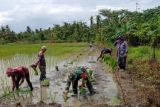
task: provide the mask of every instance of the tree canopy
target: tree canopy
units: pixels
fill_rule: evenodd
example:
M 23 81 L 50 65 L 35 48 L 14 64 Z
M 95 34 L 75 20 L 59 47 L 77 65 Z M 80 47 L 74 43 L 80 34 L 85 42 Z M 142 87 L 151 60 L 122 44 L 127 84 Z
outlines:
M 133 12 L 126 10 L 115 10 L 105 9 L 99 10 L 99 14 L 95 17 L 91 16 L 90 19 L 90 23 L 89 25 L 82 21 L 70 23 L 64 22 L 63 25 L 53 25 L 53 26 L 46 29 L 39 28 L 34 30 L 29 27 L 31 26 L 27 26 L 25 31 L 23 32 L 16 33 L 10 29 L 11 28 L 7 25 L 5 26 L 1 26 L 0 31 L 0 43 L 4 44 L 5 43 L 17 42 L 21 41 L 22 42 L 26 41 L 34 43 L 39 42 L 47 41 L 52 42 L 88 42 L 92 41 L 104 43 L 107 42 L 113 42 L 116 38 L 116 37 L 120 35 L 124 35 L 128 41 L 130 45 L 142 45 L 159 44 L 160 42 L 160 6 L 158 6 L 158 7 L 150 9 L 144 10 L 143 12 L 139 12 L 135 11 Z

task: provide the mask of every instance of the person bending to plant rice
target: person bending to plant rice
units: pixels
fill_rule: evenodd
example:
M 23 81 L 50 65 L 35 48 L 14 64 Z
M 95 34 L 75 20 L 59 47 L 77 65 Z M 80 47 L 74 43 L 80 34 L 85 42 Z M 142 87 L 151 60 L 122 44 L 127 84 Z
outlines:
M 97 62 L 100 58 L 103 59 L 105 54 L 109 54 L 111 57 L 112 52 L 112 48 L 103 48 L 101 51 L 101 52 L 98 58 L 97 57 Z
M 67 86 L 66 86 L 64 94 L 66 95 L 65 98 L 67 95 L 69 91 L 70 86 L 72 83 L 72 87 L 74 95 L 75 97 L 78 93 L 78 82 L 81 78 L 82 80 L 82 82 L 81 87 L 85 86 L 85 83 L 90 93 L 90 95 L 93 95 L 95 93 L 93 88 L 92 85 L 91 81 L 89 79 L 89 74 L 87 72 L 87 68 L 83 67 L 77 67 L 74 72 L 69 74 L 68 77 L 67 82 Z
M 31 91 L 33 90 L 32 83 L 30 81 L 29 71 L 27 67 L 21 66 L 17 66 L 19 67 L 11 68 L 7 68 L 6 75 L 7 73 L 7 76 L 12 78 L 12 82 L 13 86 L 12 87 L 12 91 L 14 91 L 16 87 L 16 91 L 17 90 L 19 89 L 19 85 L 20 87 L 24 81 L 25 78 L 29 86 Z
M 42 46 L 38 54 L 38 61 L 34 64 L 31 65 L 32 68 L 36 68 L 38 66 L 41 73 L 40 76 L 40 81 L 42 81 L 46 79 L 46 63 L 44 54 L 45 54 L 47 48 L 45 47 L 47 46 Z

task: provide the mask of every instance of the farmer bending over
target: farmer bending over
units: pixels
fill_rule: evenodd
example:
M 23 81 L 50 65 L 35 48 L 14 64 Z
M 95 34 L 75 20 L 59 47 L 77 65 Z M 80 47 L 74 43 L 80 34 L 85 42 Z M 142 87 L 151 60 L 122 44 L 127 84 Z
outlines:
M 69 89 L 72 82 L 72 87 L 74 95 L 77 95 L 78 93 L 78 82 L 81 78 L 82 80 L 82 85 L 85 85 L 85 83 L 90 93 L 90 95 L 93 95 L 95 93 L 92 86 L 91 82 L 89 80 L 88 73 L 87 75 L 86 68 L 82 67 L 80 67 L 76 68 L 76 69 L 73 73 L 69 74 L 67 82 L 67 85 L 65 89 L 67 94 L 69 91 Z
M 103 48 L 101 51 L 100 55 L 97 59 L 97 62 L 100 58 L 103 59 L 105 54 L 109 54 L 111 57 L 112 49 L 113 48 Z
M 27 68 L 23 66 L 19 66 L 15 68 L 7 68 L 6 75 L 7 73 L 7 76 L 12 78 L 12 84 L 13 82 L 12 90 L 13 92 L 16 86 L 16 90 L 20 89 L 19 88 L 19 86 L 21 86 L 24 81 L 25 78 L 32 92 L 33 89 L 32 84 L 30 81 L 29 72 L 28 68 Z

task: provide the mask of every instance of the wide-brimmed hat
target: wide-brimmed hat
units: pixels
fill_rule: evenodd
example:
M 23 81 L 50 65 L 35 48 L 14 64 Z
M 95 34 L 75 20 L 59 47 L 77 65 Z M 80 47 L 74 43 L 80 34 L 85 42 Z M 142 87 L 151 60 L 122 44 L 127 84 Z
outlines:
M 46 50 L 47 50 L 47 47 L 46 46 L 42 46 L 41 49 Z

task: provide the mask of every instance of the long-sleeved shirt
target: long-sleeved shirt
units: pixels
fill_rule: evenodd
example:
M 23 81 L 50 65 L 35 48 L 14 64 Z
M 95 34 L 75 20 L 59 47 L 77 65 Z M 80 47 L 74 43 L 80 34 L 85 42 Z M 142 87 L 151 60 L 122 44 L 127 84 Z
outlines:
M 117 57 L 125 57 L 128 51 L 128 45 L 126 41 L 117 40 L 116 42 L 117 50 Z
M 26 78 L 26 74 L 30 73 L 29 72 L 28 68 L 27 68 L 23 66 L 19 66 L 15 68 L 7 69 L 7 72 L 6 73 L 11 76 L 12 80 L 13 87 L 11 88 L 14 90 L 16 83 L 18 77 L 20 81 L 21 79 L 23 83 L 25 76 Z
M 45 59 L 44 54 L 41 50 L 38 55 L 39 61 L 38 65 L 41 66 L 46 66 L 46 62 Z

